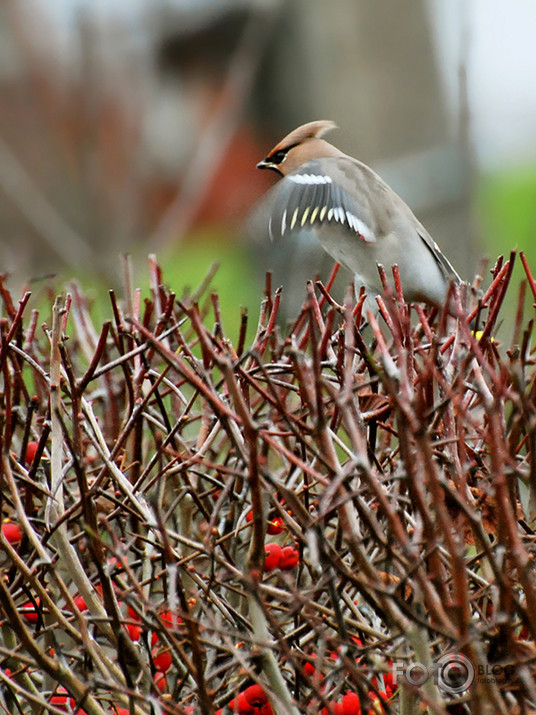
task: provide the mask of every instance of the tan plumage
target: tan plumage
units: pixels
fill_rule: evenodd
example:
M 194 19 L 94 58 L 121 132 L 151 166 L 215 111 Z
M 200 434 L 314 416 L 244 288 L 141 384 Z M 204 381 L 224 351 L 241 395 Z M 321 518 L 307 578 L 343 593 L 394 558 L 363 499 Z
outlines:
M 282 177 L 269 197 L 270 232 L 273 239 L 299 231 L 312 230 L 326 251 L 355 275 L 357 287 L 364 285 L 369 297 L 368 306 L 374 307 L 374 296 L 383 292 L 377 266 L 382 264 L 390 276 L 393 264 L 398 264 L 405 298 L 409 302 L 420 301 L 439 306 L 445 302 L 449 281 L 460 283 L 461 279 L 434 241 L 403 200 L 368 166 L 345 154 L 322 138 L 325 133 L 336 127 L 333 121 L 321 120 L 302 125 L 282 139 L 257 166 L 262 169 L 272 169 Z

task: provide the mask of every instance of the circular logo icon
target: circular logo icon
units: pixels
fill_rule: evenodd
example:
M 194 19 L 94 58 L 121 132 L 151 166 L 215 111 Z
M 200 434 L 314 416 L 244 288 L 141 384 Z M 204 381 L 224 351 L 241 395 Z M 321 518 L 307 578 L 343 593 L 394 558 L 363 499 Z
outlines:
M 405 675 L 406 679 L 410 684 L 414 686 L 419 687 L 424 684 L 427 680 L 429 675 L 427 668 L 421 663 L 416 662 L 411 664 L 406 668 Z
M 467 690 L 471 685 L 475 678 L 475 670 L 471 661 L 461 653 L 451 653 L 443 656 L 436 662 L 437 683 L 439 688 L 444 692 L 452 694 L 458 694 Z

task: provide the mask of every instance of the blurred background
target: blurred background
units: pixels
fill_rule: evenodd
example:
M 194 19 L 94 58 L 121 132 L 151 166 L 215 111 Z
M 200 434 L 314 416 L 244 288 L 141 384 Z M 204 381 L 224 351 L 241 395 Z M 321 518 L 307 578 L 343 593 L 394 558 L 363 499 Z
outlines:
M 258 200 L 277 178 L 254 168 L 274 143 L 300 123 L 320 118 L 334 119 L 341 128 L 329 136 L 340 148 L 374 166 L 411 206 L 464 277 L 471 280 L 484 255 L 492 260 L 515 247 L 523 249 L 536 269 L 536 23 L 536 4 L 531 0 L 409 0 L 403 3 L 382 0 L 114 0 L 2 0 L 0 16 L 0 273 L 10 273 L 10 285 L 38 289 L 56 277 L 76 276 L 99 293 L 99 287 L 118 287 L 119 253 L 130 252 L 141 277 L 147 254 L 155 252 L 164 266 L 164 277 L 180 295 L 184 286 L 197 286 L 213 262 L 221 262 L 213 282 L 225 306 L 237 316 L 240 304 L 257 311 L 267 268 L 275 272 L 275 284 L 285 284 L 288 311 L 303 298 L 305 281 L 316 273 L 326 279 L 333 262 L 302 241 L 271 246 L 263 229 L 248 219 Z

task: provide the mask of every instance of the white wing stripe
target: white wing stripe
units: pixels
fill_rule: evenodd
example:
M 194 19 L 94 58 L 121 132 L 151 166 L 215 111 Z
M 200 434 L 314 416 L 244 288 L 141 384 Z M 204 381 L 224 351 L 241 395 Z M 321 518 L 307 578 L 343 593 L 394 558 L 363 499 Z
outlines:
M 295 183 L 305 185 L 312 185 L 327 184 L 332 183 L 331 177 L 325 175 L 305 174 L 290 174 L 288 177 L 289 180 Z
M 353 229 L 357 233 L 361 235 L 366 241 L 371 243 L 376 241 L 375 235 L 366 224 L 351 212 L 347 211 L 346 216 L 349 224 Z
M 282 217 L 281 224 L 281 235 L 285 235 L 284 234 L 286 230 L 286 223 L 287 211 L 285 208 L 285 210 Z
M 307 224 L 312 225 L 316 222 L 320 223 L 325 221 L 330 222 L 334 221 L 342 225 L 346 225 L 368 243 L 376 243 L 376 236 L 370 227 L 350 210 L 345 209 L 344 205 L 329 206 L 329 203 L 324 205 L 309 205 L 304 208 L 303 213 L 298 206 L 290 217 L 286 208 L 281 218 L 281 236 L 287 231 L 302 227 Z M 324 185 L 333 184 L 333 179 L 329 176 L 324 174 L 304 173 L 295 173 L 287 175 L 286 180 L 302 186 Z M 344 201 L 344 197 L 340 196 L 342 190 L 334 183 L 334 189 L 327 189 L 328 195 L 323 199 Z M 438 250 L 437 246 L 433 246 Z

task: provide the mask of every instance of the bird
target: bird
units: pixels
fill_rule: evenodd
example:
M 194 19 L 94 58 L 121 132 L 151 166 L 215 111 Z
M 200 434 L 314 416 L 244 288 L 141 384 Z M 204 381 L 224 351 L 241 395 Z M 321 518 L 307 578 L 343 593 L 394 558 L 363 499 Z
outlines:
M 363 285 L 367 296 L 364 309 L 377 312 L 376 296 L 385 293 L 377 265 L 383 266 L 392 284 L 392 265 L 397 265 L 405 301 L 409 303 L 422 302 L 439 308 L 445 305 L 450 283 L 461 284 L 461 278 L 430 235 L 400 196 L 372 169 L 357 159 L 347 155 L 322 137 L 337 126 L 332 120 L 317 120 L 299 126 L 286 136 L 257 164 L 257 168 L 276 172 L 281 177 L 268 195 L 267 206 L 270 238 L 274 240 L 305 231 L 312 231 L 326 252 L 353 274 L 357 295 Z

